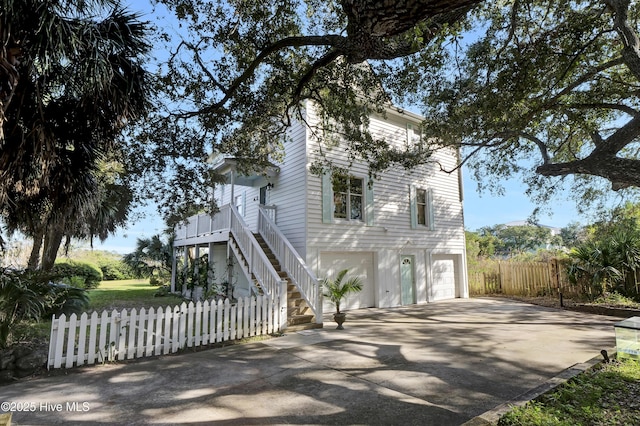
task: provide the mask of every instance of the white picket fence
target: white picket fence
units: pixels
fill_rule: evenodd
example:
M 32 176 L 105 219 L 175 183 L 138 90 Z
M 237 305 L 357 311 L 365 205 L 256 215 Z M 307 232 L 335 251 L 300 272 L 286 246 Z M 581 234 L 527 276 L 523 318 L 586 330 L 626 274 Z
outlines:
M 237 303 L 231 304 L 229 300 L 213 302 L 183 303 L 179 306 L 154 309 L 127 310 L 87 314 L 83 313 L 79 318 L 74 313 L 68 318 L 63 314 L 59 318 L 53 317 L 47 368 L 67 368 L 78 366 L 173 353 L 186 347 L 196 347 L 212 343 L 268 334 L 280 331 L 286 324 L 286 307 L 283 313 L 278 298 L 259 297 L 239 299 Z

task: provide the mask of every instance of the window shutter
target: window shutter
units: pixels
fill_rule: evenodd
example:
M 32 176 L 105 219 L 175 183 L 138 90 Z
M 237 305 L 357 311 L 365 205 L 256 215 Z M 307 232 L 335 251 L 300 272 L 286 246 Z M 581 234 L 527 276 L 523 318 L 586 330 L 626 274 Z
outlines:
M 333 223 L 333 192 L 331 174 L 330 170 L 325 170 L 322 176 L 322 223 Z
M 243 217 L 246 216 L 246 211 L 247 213 L 246 206 L 246 191 L 244 191 L 242 195 L 242 215 Z
M 373 184 L 373 180 L 368 177 L 365 180 L 365 217 L 367 226 L 374 226 L 374 199 Z
M 434 212 L 433 193 L 433 189 L 429 188 L 431 189 L 428 189 L 426 194 L 427 198 L 426 203 L 427 201 L 428 217 L 428 229 L 432 231 L 435 229 L 434 220 L 434 216 L 435 216 Z
M 410 220 L 411 228 L 413 229 L 417 228 L 417 213 L 416 192 L 416 188 L 414 185 L 410 185 L 409 187 L 410 205 Z

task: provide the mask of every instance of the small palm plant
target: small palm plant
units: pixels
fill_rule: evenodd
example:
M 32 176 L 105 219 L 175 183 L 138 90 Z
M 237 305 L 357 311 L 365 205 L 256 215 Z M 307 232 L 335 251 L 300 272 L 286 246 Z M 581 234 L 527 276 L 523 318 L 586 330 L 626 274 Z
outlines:
M 323 296 L 329 299 L 336 306 L 336 312 L 333 319 L 338 323 L 338 329 L 343 329 L 342 324 L 345 318 L 345 314 L 340 311 L 340 307 L 343 300 L 350 294 L 360 292 L 363 287 L 362 280 L 358 277 L 352 277 L 345 280 L 345 276 L 348 274 L 348 269 L 342 269 L 337 275 L 335 279 L 326 278 L 321 281 L 321 283 L 323 290 Z
M 29 288 L 25 282 L 21 279 L 20 273 L 17 273 L 7 268 L 3 268 L 0 272 L 0 348 L 6 347 L 10 341 L 11 333 L 16 323 L 22 319 L 35 319 L 39 318 L 43 311 L 44 305 L 38 293 Z

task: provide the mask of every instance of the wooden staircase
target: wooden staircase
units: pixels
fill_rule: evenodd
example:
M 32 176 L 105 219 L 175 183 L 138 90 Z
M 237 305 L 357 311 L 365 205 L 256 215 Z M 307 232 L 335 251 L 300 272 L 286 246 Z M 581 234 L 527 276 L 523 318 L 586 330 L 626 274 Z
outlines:
M 307 303 L 296 286 L 289 277 L 287 273 L 282 268 L 278 260 L 260 234 L 254 234 L 254 236 L 274 268 L 282 279 L 287 281 L 287 331 L 296 331 L 317 328 L 322 328 L 323 324 L 316 323 L 314 313 Z

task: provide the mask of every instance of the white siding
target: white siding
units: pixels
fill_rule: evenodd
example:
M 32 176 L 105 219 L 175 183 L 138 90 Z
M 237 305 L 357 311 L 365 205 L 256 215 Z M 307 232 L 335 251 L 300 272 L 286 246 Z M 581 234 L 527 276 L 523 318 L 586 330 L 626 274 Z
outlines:
M 290 140 L 285 143 L 285 157 L 283 162 L 280 166 L 280 172 L 273 182 L 275 186 L 270 195 L 270 203 L 277 207 L 277 225 L 301 256 L 305 257 L 306 249 L 306 223 L 307 201 L 306 191 L 307 173 L 307 162 L 305 148 L 307 135 L 306 128 L 303 124 L 295 122 L 291 128 L 289 134 Z
M 455 152 L 438 153 L 435 159 L 439 162 L 420 166 L 412 170 L 395 167 L 382 173 L 373 183 L 375 220 L 373 226 L 367 226 L 361 222 L 351 222 L 336 220 L 332 224 L 323 223 L 321 207 L 322 193 L 320 176 L 309 174 L 307 178 L 308 189 L 307 260 L 319 276 L 324 276 L 320 262 L 321 253 L 330 251 L 369 252 L 375 253 L 376 271 L 376 294 L 377 306 L 397 306 L 401 304 L 400 289 L 399 259 L 401 254 L 415 256 L 416 299 L 420 303 L 429 301 L 431 253 L 465 254 L 463 215 L 458 173 L 445 173 L 440 170 L 440 166 L 451 169 L 456 166 Z M 409 190 L 411 185 L 420 188 L 433 189 L 434 229 L 430 230 L 425 226 L 411 229 Z M 374 136 L 396 140 L 401 147 L 407 143 L 407 123 L 413 122 L 415 128 L 419 122 L 410 117 L 390 113 L 387 119 L 372 117 L 370 128 Z M 349 166 L 342 149 L 336 148 L 324 153 L 336 165 L 344 167 Z M 351 175 L 365 177 L 368 173 L 368 166 L 356 163 L 349 168 Z M 318 158 L 313 150 L 314 143 L 310 141 L 307 161 L 308 165 Z M 466 294 L 462 286 L 458 294 Z
M 374 226 L 369 227 L 362 223 L 336 221 L 332 224 L 323 224 L 321 218 L 321 181 L 319 176 L 308 175 L 308 203 L 309 207 L 308 220 L 308 245 L 334 249 L 347 248 L 361 250 L 375 248 L 423 248 L 458 250 L 464 249 L 464 237 L 462 207 L 460 199 L 457 173 L 448 174 L 440 171 L 437 164 L 427 164 L 412 170 L 406 170 L 395 167 L 382 174 L 373 183 L 374 192 L 375 218 Z M 424 226 L 412 230 L 410 226 L 409 185 L 421 188 L 432 188 L 434 196 L 434 230 L 430 231 Z M 377 135 L 392 135 L 399 140 L 405 141 L 406 122 L 385 122 L 381 119 L 373 118 L 371 124 L 372 131 Z M 347 161 L 341 158 L 342 151 L 335 149 L 327 155 L 335 164 L 347 167 Z M 454 168 L 456 158 L 452 155 L 442 155 L 437 158 L 444 167 Z M 358 176 L 366 176 L 368 172 L 367 166 L 363 164 L 354 164 L 350 169 L 351 173 Z M 311 153 L 309 161 L 315 160 Z

